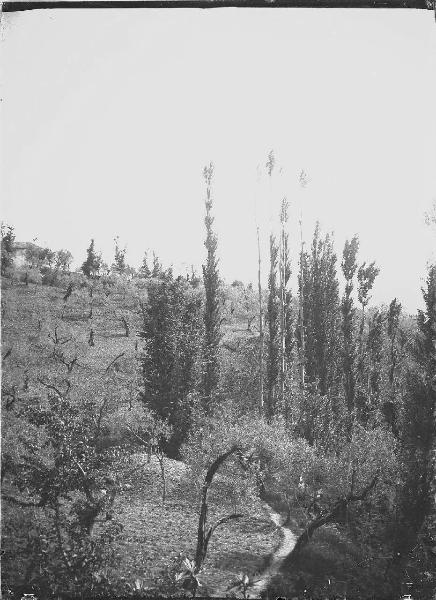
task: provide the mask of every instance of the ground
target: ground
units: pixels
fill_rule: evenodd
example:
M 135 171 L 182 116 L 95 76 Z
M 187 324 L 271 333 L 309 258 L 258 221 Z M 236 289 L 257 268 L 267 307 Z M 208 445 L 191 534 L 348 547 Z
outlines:
M 179 557 L 194 557 L 199 509 L 198 494 L 188 488 L 190 482 L 186 478 L 186 466 L 178 461 L 164 459 L 167 478 L 167 499 L 162 506 L 160 471 L 157 459 L 153 457 L 149 465 L 145 455 L 136 455 L 130 468 L 131 472 L 123 477 L 124 489 L 117 501 L 115 510 L 125 528 L 117 545 L 118 563 L 118 574 L 131 580 L 141 577 L 152 587 L 163 578 L 168 577 L 180 562 Z M 229 586 L 240 572 L 253 576 L 262 570 L 268 557 L 279 542 L 279 530 L 272 522 L 265 506 L 260 500 L 255 500 L 237 509 L 245 514 L 241 519 L 224 525 L 216 530 L 210 543 L 208 555 L 200 576 L 204 586 L 203 592 L 213 593 Z M 219 488 L 223 483 L 217 480 L 214 491 L 211 495 L 209 521 L 211 525 L 220 517 L 233 512 L 235 507 L 221 498 L 218 505 Z

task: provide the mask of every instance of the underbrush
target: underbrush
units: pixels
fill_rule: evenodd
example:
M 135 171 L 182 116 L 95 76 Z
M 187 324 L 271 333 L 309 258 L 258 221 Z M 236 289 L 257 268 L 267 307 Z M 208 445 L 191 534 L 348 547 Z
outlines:
M 391 591 L 387 586 L 385 574 L 386 562 L 382 561 L 367 560 L 367 554 L 364 548 L 359 546 L 354 542 L 343 528 L 337 525 L 326 525 L 315 533 L 310 543 L 304 547 L 298 557 L 288 557 L 282 565 L 281 572 L 272 579 L 268 588 L 267 595 L 271 599 L 279 596 L 305 598 L 366 598 L 374 600 L 381 600 L 390 598 Z
M 180 571 L 183 558 L 194 556 L 198 523 L 199 500 L 196 491 L 192 489 L 183 463 L 166 458 L 167 496 L 163 505 L 161 495 L 160 465 L 154 456 L 149 464 L 145 454 L 135 454 L 119 468 L 121 490 L 114 504 L 114 518 L 122 525 L 122 532 L 112 540 L 111 558 L 103 572 L 107 593 L 118 595 L 180 595 L 182 591 L 175 580 L 176 573 Z M 255 499 L 239 508 L 244 517 L 218 529 L 212 538 L 208 556 L 199 577 L 202 584 L 198 594 L 205 595 L 228 589 L 241 571 L 252 577 L 264 569 L 266 559 L 278 544 L 279 534 L 262 503 Z M 44 527 L 44 513 L 39 509 L 37 521 L 33 510 L 6 506 L 3 517 L 4 522 L 3 533 L 6 558 L 3 568 L 3 576 L 8 585 L 29 593 L 36 591 L 25 579 L 29 574 L 29 562 L 34 558 L 28 553 L 43 551 L 28 544 L 31 527 Z M 211 523 L 234 510 L 234 502 L 224 499 L 219 489 L 221 484 L 217 479 L 215 493 L 211 496 L 209 515 Z

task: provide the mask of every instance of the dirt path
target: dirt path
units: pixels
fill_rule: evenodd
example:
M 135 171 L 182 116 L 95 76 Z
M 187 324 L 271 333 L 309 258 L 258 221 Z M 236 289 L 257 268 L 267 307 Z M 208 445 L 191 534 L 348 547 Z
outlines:
M 267 509 L 270 514 L 271 519 L 281 530 L 282 539 L 280 545 L 277 550 L 273 553 L 271 561 L 267 568 L 259 576 L 255 581 L 253 585 L 249 588 L 248 593 L 250 598 L 259 597 L 261 593 L 265 590 L 272 577 L 277 574 L 284 560 L 290 553 L 294 547 L 297 539 L 297 536 L 288 528 L 281 525 L 281 516 L 277 513 L 267 504 Z
M 282 519 L 280 515 L 273 510 L 267 503 L 265 506 L 268 511 L 270 518 L 281 531 L 281 541 L 279 546 L 273 554 L 268 566 L 259 574 L 255 577 L 253 582 L 249 587 L 247 591 L 249 598 L 259 598 L 261 594 L 267 587 L 270 581 L 278 572 L 285 558 L 290 554 L 296 543 L 297 537 L 289 528 L 281 524 Z M 242 592 L 236 592 L 236 588 L 218 591 L 213 595 L 224 597 L 232 592 L 232 596 L 242 598 Z

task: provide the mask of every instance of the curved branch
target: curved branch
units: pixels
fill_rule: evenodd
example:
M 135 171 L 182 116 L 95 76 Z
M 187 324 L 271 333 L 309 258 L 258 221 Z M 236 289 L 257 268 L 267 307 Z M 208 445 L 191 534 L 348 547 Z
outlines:
M 53 390 L 59 397 L 64 398 L 66 397 L 71 387 L 71 383 L 67 380 L 64 380 L 67 386 L 65 391 L 63 392 L 62 392 L 55 386 L 46 382 L 39 378 L 37 378 L 37 380 L 40 384 L 49 389 Z
M 12 349 L 13 348 L 9 348 L 6 352 L 2 357 L 2 363 L 11 355 Z
M 334 523 L 347 508 L 350 503 L 358 501 L 364 500 L 366 497 L 375 486 L 378 480 L 378 476 L 374 476 L 370 483 L 363 489 L 361 493 L 356 495 L 351 492 L 345 497 L 338 498 L 329 512 L 316 518 L 309 523 L 297 540 L 297 541 L 291 554 L 293 557 L 297 555 L 302 548 L 308 543 L 317 529 L 329 523 Z
M 237 452 L 241 452 L 241 448 L 237 445 L 233 445 L 229 450 L 215 459 L 209 467 L 206 474 L 202 490 L 202 496 L 197 538 L 197 545 L 195 559 L 195 568 L 197 573 L 200 570 L 201 566 L 205 559 L 208 545 L 210 538 L 213 532 L 220 523 L 219 522 L 205 534 L 207 519 L 207 513 L 208 509 L 207 500 L 208 492 L 214 476 L 221 465 L 233 454 Z
M 3 499 L 11 502 L 22 507 L 30 507 L 37 508 L 42 506 L 41 501 L 37 502 L 30 502 L 16 498 L 15 497 L 4 494 L 2 496 Z
M 117 356 L 110 362 L 106 368 L 106 372 L 108 372 L 111 366 L 113 366 L 117 360 L 119 360 L 123 355 L 124 357 L 125 352 L 123 352 Z
M 205 545 L 204 550 L 206 554 L 207 551 L 207 547 L 210 539 L 215 530 L 221 525 L 231 520 L 239 519 L 240 518 L 244 517 L 244 514 L 240 513 L 236 513 L 229 515 L 221 519 L 210 528 L 206 536 L 205 541 Z

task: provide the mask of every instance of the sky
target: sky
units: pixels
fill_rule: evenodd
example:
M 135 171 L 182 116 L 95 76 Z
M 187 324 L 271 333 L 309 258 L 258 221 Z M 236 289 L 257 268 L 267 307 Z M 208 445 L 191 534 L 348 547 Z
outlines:
M 339 264 L 344 242 L 357 233 L 360 240 L 359 262 L 375 260 L 381 271 L 373 290 L 373 303 L 387 303 L 396 296 L 411 313 L 422 304 L 421 291 L 428 261 L 435 259 L 436 232 L 425 225 L 424 216 L 436 199 L 436 27 L 431 11 L 334 9 L 206 9 L 57 10 L 2 14 L 1 33 L 1 128 L 0 191 L 2 220 L 15 227 L 17 239 L 73 252 L 76 267 L 83 262 L 91 237 L 107 262 L 112 262 L 115 235 L 127 249 L 127 260 L 138 267 L 145 251 L 155 251 L 165 265 L 173 264 L 176 271 L 200 267 L 205 257 L 203 166 L 214 163 L 213 196 L 221 275 L 227 280 L 255 281 L 257 276 L 256 226 L 260 231 L 264 277 L 268 266 L 268 234 L 277 227 L 280 201 L 285 195 L 290 205 L 289 231 L 294 271 L 297 267 L 300 215 L 307 245 L 318 218 L 323 232 L 334 232 Z M 273 148 L 277 164 L 270 178 L 266 172 L 266 159 Z M 302 169 L 307 175 L 305 188 L 298 181 Z

